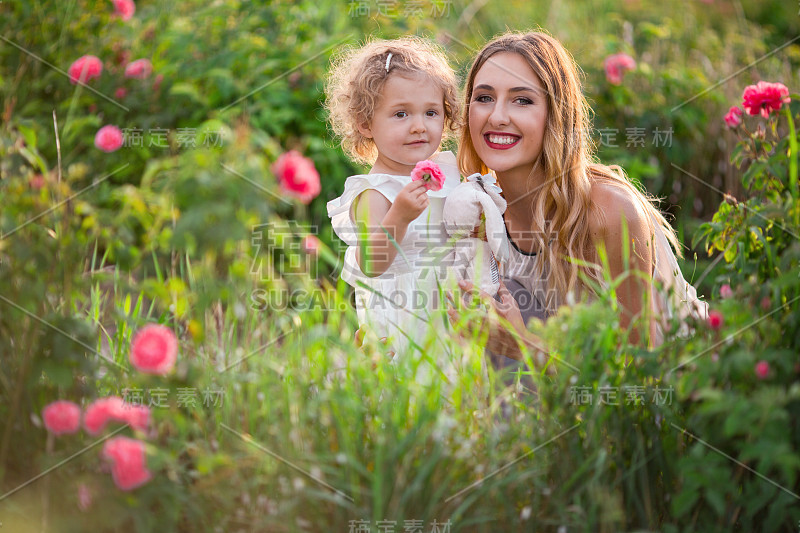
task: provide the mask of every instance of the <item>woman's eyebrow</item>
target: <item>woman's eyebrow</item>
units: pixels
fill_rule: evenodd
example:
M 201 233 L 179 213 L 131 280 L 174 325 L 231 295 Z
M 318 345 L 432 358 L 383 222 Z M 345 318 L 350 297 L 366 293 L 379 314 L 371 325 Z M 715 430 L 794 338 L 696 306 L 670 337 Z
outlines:
M 521 92 L 526 91 L 536 93 L 540 92 L 540 89 L 524 86 L 517 87 L 509 88 L 509 92 Z M 482 84 L 474 87 L 473 91 L 481 90 L 494 91 L 494 87 L 486 84 Z

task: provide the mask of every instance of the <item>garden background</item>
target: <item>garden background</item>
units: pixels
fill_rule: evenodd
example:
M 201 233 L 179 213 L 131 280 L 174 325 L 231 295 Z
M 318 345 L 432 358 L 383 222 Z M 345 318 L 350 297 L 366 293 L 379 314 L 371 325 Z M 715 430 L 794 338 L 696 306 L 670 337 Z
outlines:
M 800 29 L 797 3 L 776 0 L 346 1 L 7 0 L 0 3 L 0 525 L 7 531 L 631 531 L 800 531 L 800 236 L 796 126 Z M 477 49 L 500 31 L 543 27 L 562 41 L 584 71 L 599 158 L 625 167 L 630 178 L 660 198 L 685 247 L 681 268 L 713 309 L 713 321 L 692 324 L 694 335 L 673 335 L 657 351 L 626 346 L 613 318 L 613 289 L 591 304 L 576 305 L 536 328 L 563 362 L 555 375 L 483 375 L 481 337 L 451 341 L 464 362 L 458 380 L 422 384 L 411 378 L 415 369 L 388 365 L 370 340 L 359 350 L 352 341 L 356 323 L 349 289 L 336 275 L 343 249 L 328 224 L 325 203 L 340 193 L 346 176 L 363 171 L 349 162 L 329 133 L 321 105 L 325 71 L 337 49 L 373 37 L 421 34 L 441 44 L 462 80 Z M 760 81 L 783 83 L 793 95 L 778 111 L 723 121 L 731 106 L 741 106 L 744 88 Z M 156 343 L 177 340 L 177 361 L 166 375 L 137 372 L 133 337 L 148 330 Z M 277 159 L 291 149 L 311 160 L 321 178 L 318 196 L 293 197 Z M 623 52 L 637 63 L 618 80 L 606 76 L 605 58 Z M 67 406 L 56 421 L 42 412 L 56 401 L 73 402 L 84 415 L 78 430 Z M 89 54 L 101 60 L 101 73 L 86 63 L 84 83 L 76 83 L 75 61 Z M 520 392 L 518 381 L 533 380 L 537 394 Z M 125 410 L 108 397 L 125 398 Z

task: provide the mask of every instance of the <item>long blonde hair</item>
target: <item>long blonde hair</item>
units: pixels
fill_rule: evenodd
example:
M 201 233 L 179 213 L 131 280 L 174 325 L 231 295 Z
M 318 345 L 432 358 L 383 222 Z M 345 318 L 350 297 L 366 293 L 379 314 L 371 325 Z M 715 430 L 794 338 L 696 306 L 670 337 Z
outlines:
M 639 202 L 657 231 L 662 231 L 679 256 L 680 249 L 674 230 L 654 204 L 653 198 L 637 188 L 628 180 L 620 167 L 600 164 L 594 155 L 594 148 L 589 135 L 591 110 L 582 92 L 578 68 L 573 58 L 558 40 L 543 32 L 511 32 L 496 38 L 485 45 L 473 62 L 465 87 L 463 128 L 459 140 L 458 159 L 461 172 L 465 175 L 490 172 L 473 147 L 469 125 L 469 108 L 476 74 L 490 57 L 500 52 L 513 52 L 524 58 L 539 77 L 547 93 L 549 107 L 541 155 L 536 163 L 542 167 L 545 182 L 540 185 L 533 203 L 533 233 L 535 248 L 543 252 L 544 261 L 537 261 L 534 276 L 548 281 L 544 305 L 551 314 L 563 303 L 568 293 L 580 293 L 590 288 L 579 278 L 582 270 L 591 280 L 602 281 L 602 269 L 579 266 L 594 262 L 594 243 L 589 230 L 589 213 L 601 216 L 591 198 L 592 181 L 599 180 L 625 191 Z M 527 189 L 533 192 L 532 182 Z

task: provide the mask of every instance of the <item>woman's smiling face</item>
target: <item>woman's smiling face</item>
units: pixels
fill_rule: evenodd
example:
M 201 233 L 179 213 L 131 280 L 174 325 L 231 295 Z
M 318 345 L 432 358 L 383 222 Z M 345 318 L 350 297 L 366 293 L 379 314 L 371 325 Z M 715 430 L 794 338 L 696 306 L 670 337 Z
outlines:
M 524 58 L 518 54 L 510 52 L 501 52 L 491 56 L 480 68 L 475 75 L 468 116 L 471 140 L 477 154 L 487 167 L 499 174 L 507 173 L 526 177 L 530 175 L 534 164 L 542 152 L 544 133 L 548 115 L 548 101 L 546 92 L 539 78 Z

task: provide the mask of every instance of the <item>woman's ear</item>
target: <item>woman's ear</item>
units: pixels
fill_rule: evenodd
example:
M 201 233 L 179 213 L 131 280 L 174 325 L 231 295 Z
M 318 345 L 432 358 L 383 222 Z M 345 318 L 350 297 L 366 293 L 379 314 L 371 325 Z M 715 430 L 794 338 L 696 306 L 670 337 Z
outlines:
M 357 126 L 358 131 L 365 137 L 370 139 L 374 137 L 373 136 L 371 132 L 371 128 L 369 122 L 365 121 L 366 122 L 359 123 Z

